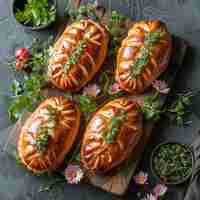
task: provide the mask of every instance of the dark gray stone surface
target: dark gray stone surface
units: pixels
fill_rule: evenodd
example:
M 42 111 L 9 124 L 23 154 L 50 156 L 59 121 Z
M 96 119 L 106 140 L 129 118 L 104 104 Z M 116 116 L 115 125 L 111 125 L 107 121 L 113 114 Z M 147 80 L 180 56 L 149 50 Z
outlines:
M 175 35 L 183 38 L 189 43 L 190 47 L 186 56 L 183 66 L 176 79 L 173 92 L 182 91 L 186 89 L 200 89 L 200 36 L 200 0 L 114 0 L 110 1 L 106 0 L 102 0 L 101 3 L 106 6 L 120 11 L 136 20 L 155 18 L 160 19 L 166 22 L 171 32 Z M 38 193 L 38 189 L 41 183 L 47 181 L 43 178 L 34 177 L 30 174 L 16 165 L 15 161 L 2 151 L 2 149 L 7 139 L 7 133 L 6 129 L 9 125 L 6 112 L 6 101 L 1 98 L 0 105 L 0 179 L 0 200 L 48 200 L 53 199 L 52 194 L 42 193 Z M 11 0 L 0 0 L 0 92 L 4 94 L 9 93 L 9 85 L 12 79 L 8 70 L 3 62 L 7 56 L 12 54 L 17 47 L 30 45 L 33 37 L 40 37 L 45 39 L 50 33 L 56 33 L 56 29 L 57 25 L 51 29 L 39 32 L 26 31 L 19 25 L 15 21 L 12 16 L 11 7 Z M 145 170 L 149 170 L 149 153 L 154 145 L 165 140 L 184 142 L 190 144 L 200 125 L 200 108 L 198 103 L 200 99 L 196 98 L 196 102 L 192 107 L 192 113 L 189 118 L 193 121 L 192 125 L 187 127 L 179 127 L 166 124 L 164 120 L 159 122 L 158 126 L 154 131 L 150 144 L 148 146 L 141 164 L 141 168 Z M 64 199 L 79 200 L 86 200 L 131 199 L 136 199 L 133 193 L 129 192 L 122 198 L 103 192 L 89 185 L 83 185 L 71 186 L 66 184 L 65 191 L 55 193 L 55 199 L 60 200 Z M 170 200 L 183 199 L 184 191 L 184 186 L 170 188 Z M 62 17 L 67 0 L 58 0 L 59 16 Z

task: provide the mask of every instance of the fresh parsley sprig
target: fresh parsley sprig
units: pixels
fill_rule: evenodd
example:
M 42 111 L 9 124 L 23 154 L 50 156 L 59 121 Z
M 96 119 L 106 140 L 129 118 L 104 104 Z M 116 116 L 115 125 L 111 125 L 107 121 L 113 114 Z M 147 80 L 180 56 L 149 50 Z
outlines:
M 16 13 L 16 19 L 20 22 L 24 23 L 25 24 L 30 24 L 34 26 L 48 25 L 49 24 L 55 21 L 56 17 L 56 10 L 55 6 L 49 6 L 49 4 L 48 0 L 27 0 L 27 2 L 25 5 L 25 6 L 24 10 L 18 10 Z

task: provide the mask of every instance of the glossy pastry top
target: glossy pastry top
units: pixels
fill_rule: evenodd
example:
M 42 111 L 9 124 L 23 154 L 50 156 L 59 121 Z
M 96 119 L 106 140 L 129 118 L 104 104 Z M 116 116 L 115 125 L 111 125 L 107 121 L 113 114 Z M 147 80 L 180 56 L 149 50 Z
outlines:
M 118 98 L 118 99 L 111 101 L 106 104 L 95 113 L 91 119 L 85 131 L 81 148 L 81 161 L 84 167 L 90 170 L 98 172 L 103 173 L 108 171 L 119 164 L 126 159 L 135 147 L 139 140 L 143 132 L 142 129 L 142 115 L 138 111 L 138 107 L 137 103 L 130 100 L 126 98 Z
M 31 115 L 27 120 L 21 130 L 20 135 L 18 141 L 18 153 L 21 160 L 24 165 L 30 170 L 34 172 L 38 172 L 51 171 L 57 168 L 63 161 L 65 156 L 68 152 L 72 146 L 77 136 L 80 123 L 80 113 L 76 105 L 72 101 L 68 100 L 63 97 L 59 96 L 60 97 L 53 97 L 49 98 L 42 102 L 39 106 Z
M 85 85 L 88 81 L 92 79 L 95 74 L 100 68 L 106 56 L 107 51 L 108 39 L 108 35 L 106 30 L 104 26 L 97 23 L 91 20 L 82 20 L 72 24 L 67 27 L 61 36 L 55 44 L 51 52 L 48 69 L 48 74 L 49 78 L 54 85 L 59 88 L 64 90 L 77 91 Z
M 116 81 L 119 81 L 120 87 L 128 92 L 133 93 L 140 93 L 144 91 L 148 87 L 151 85 L 152 81 L 158 78 L 162 72 L 164 72 L 168 64 L 170 58 L 172 46 L 171 37 L 165 25 L 161 22 L 156 20 L 150 21 L 140 21 L 135 23 L 128 33 L 128 36 L 123 40 L 117 56 Z

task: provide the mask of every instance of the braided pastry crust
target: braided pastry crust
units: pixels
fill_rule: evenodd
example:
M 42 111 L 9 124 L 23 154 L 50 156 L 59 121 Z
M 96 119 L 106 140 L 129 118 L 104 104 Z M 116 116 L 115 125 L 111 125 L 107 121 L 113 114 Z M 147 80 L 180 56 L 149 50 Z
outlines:
M 51 82 L 57 87 L 64 90 L 77 91 L 81 89 L 86 83 L 92 79 L 103 63 L 107 53 L 108 38 L 108 34 L 104 26 L 97 23 L 91 20 L 82 20 L 72 24 L 67 27 L 62 35 L 55 44 L 50 57 L 48 69 L 48 75 Z
M 75 140 L 78 133 L 80 122 L 80 113 L 78 108 L 72 101 L 68 100 L 63 97 L 59 96 L 60 97 L 53 97 L 49 98 L 42 102 L 39 106 L 31 115 L 27 120 L 21 130 L 20 135 L 18 141 L 18 153 L 21 160 L 25 167 L 35 173 L 55 170 L 63 161 L 65 156 L 71 148 Z M 42 134 L 44 134 L 42 139 Z M 47 138 L 47 140 L 44 139 Z
M 118 165 L 127 158 L 136 146 L 143 133 L 142 126 L 142 115 L 138 111 L 138 104 L 124 97 L 125 98 L 119 98 L 115 100 L 109 102 L 97 111 L 91 119 L 87 126 L 83 139 L 81 149 L 81 161 L 85 168 L 97 172 L 104 173 L 110 170 Z M 119 110 L 125 112 L 125 118 L 120 118 L 122 119 L 115 139 L 111 142 L 106 141 L 104 138 L 104 132 L 112 125 L 110 124 L 114 122 L 113 118 L 116 122 L 116 117 L 119 112 Z M 120 124 L 119 123 L 115 125 L 117 126 Z
M 120 49 L 118 50 L 117 61 L 116 76 L 116 80 L 120 85 L 120 87 L 130 93 L 136 93 L 134 94 L 142 93 L 146 88 L 150 86 L 152 82 L 160 76 L 166 69 L 170 58 L 172 47 L 171 37 L 165 25 L 161 22 L 156 20 L 150 21 L 142 21 L 136 22 L 130 30 L 129 29 L 128 35 L 122 42 Z M 138 74 L 137 69 L 136 69 L 140 64 L 141 70 Z

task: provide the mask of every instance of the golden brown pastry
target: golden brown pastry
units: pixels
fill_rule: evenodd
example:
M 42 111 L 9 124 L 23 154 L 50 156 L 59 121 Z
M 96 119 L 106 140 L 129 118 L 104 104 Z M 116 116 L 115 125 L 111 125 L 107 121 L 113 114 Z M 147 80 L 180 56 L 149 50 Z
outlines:
M 18 153 L 21 160 L 25 167 L 35 173 L 39 172 L 50 171 L 55 170 L 63 161 L 65 156 L 71 148 L 75 140 L 78 133 L 80 122 L 80 113 L 78 108 L 72 101 L 68 100 L 63 97 L 59 96 L 60 97 L 53 97 L 49 98 L 42 102 L 39 106 L 31 115 L 27 120 L 21 130 L 20 135 L 18 141 Z
M 91 119 L 89 123 L 86 128 L 83 139 L 81 149 L 81 161 L 85 168 L 97 172 L 104 173 L 115 167 L 125 160 L 133 150 L 136 146 L 143 133 L 142 126 L 142 115 L 138 111 L 138 104 L 135 102 L 124 97 L 109 102 L 97 111 Z
M 116 80 L 120 85 L 120 87 L 128 92 L 133 93 L 139 93 L 143 92 L 146 88 L 150 86 L 152 82 L 159 77 L 161 73 L 165 71 L 169 61 L 171 53 L 172 47 L 171 37 L 166 27 L 162 22 L 155 20 L 151 21 L 144 21 L 136 22 L 133 26 L 129 31 L 127 37 L 123 40 L 117 56 Z
M 48 74 L 49 78 L 54 85 L 59 88 L 64 90 L 77 91 L 81 89 L 85 84 L 93 78 L 95 74 L 100 68 L 106 56 L 107 52 L 108 38 L 108 34 L 104 26 L 97 23 L 91 20 L 81 20 L 70 25 L 66 28 L 64 32 L 55 44 L 53 48 L 49 62 L 48 70 Z

